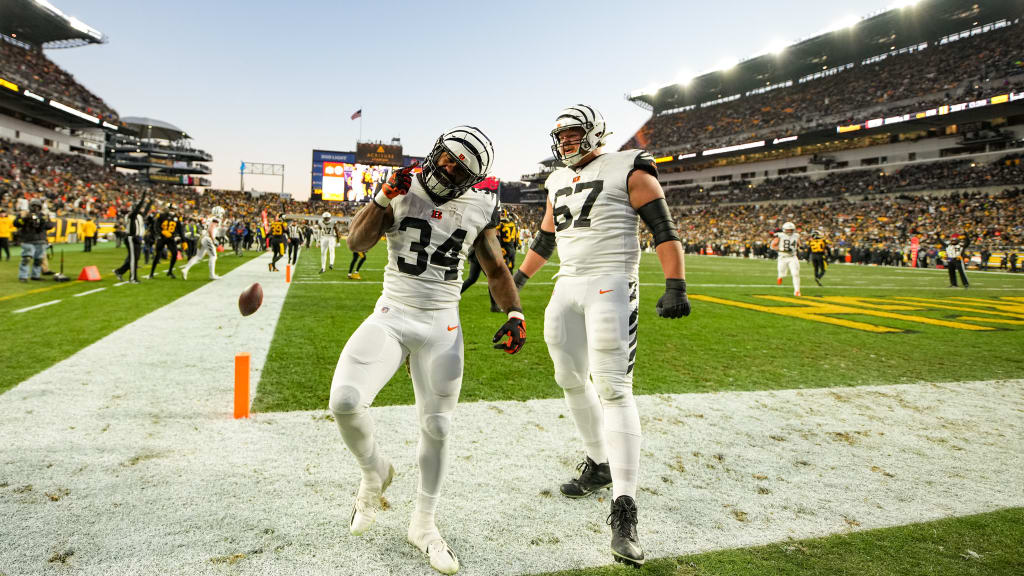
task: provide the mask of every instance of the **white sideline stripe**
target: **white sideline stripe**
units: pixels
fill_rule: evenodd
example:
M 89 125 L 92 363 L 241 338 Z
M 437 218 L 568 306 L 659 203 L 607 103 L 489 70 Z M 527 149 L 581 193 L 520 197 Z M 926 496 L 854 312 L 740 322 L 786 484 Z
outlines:
M 123 281 L 121 282 L 116 283 L 112 286 L 116 287 L 124 285 L 129 283 L 129 281 Z
M 105 288 L 107 287 L 102 287 L 100 288 L 94 289 L 92 290 L 74 294 L 73 296 L 75 297 L 79 297 L 99 292 L 107 289 Z
M 61 299 L 58 299 L 28 307 L 12 311 L 13 314 L 18 314 L 26 312 L 40 308 L 48 306 L 61 302 Z
M 76 570 L 96 574 L 223 574 L 222 560 L 241 554 L 236 571 L 255 574 L 432 574 L 422 554 L 404 542 L 416 490 L 417 413 L 414 406 L 373 408 L 381 451 L 393 460 L 398 474 L 387 494 L 390 507 L 362 539 L 347 534 L 348 519 L 360 472 L 324 411 L 257 414 L 248 421 L 231 421 L 230 354 L 248 348 L 257 372 L 265 356 L 234 313 L 234 294 L 257 277 L 258 265 L 233 278 L 234 272 L 129 326 L 0 396 L 0 458 L 7 487 L 0 491 L 0 565 L 15 573 L 44 572 L 53 553 L 73 549 Z M 637 397 L 645 434 L 638 496 L 641 540 L 650 559 L 848 532 L 904 524 L 1024 505 L 1024 380 L 648 396 Z M 580 452 L 571 418 L 562 399 L 461 404 L 456 412 L 448 476 L 439 508 L 439 528 L 461 558 L 463 575 L 524 574 L 610 564 L 607 500 L 559 498 L 556 486 L 574 475 Z M 263 308 L 280 308 L 285 283 L 267 282 Z M 138 354 L 131 362 L 110 361 L 131 345 Z M 325 394 L 330 382 L 310 382 Z
M 804 288 L 811 290 L 859 289 L 864 290 L 902 290 L 907 291 L 930 290 L 956 290 L 946 286 L 938 286 L 934 287 L 881 285 L 840 285 L 810 286 L 805 285 Z M 702 287 L 741 288 L 753 288 L 786 291 L 786 296 L 792 288 L 791 284 L 787 282 L 780 287 L 776 284 L 721 284 L 711 283 L 707 284 L 693 283 L 687 283 L 687 288 Z M 293 280 L 294 284 L 326 284 L 349 285 L 382 285 L 383 281 L 353 280 Z M 1022 288 L 977 287 L 973 286 L 967 290 L 972 292 L 983 291 L 1020 291 Z M 555 285 L 554 281 L 531 281 L 528 285 L 534 286 L 541 285 Z M 664 287 L 665 283 L 640 282 L 639 286 L 658 287 Z M 486 287 L 486 282 L 481 283 Z

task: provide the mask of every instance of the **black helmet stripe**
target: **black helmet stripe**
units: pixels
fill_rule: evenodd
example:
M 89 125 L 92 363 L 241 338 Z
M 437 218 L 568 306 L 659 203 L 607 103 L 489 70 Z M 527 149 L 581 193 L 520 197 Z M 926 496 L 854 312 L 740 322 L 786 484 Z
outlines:
M 571 109 L 580 112 L 584 119 L 585 123 L 593 123 L 596 117 L 593 113 L 593 110 L 583 104 L 571 107 Z M 586 112 L 581 108 L 586 108 L 590 113 L 589 117 Z
M 590 114 L 591 121 L 595 121 L 597 116 L 596 111 L 595 113 L 594 109 L 589 106 L 582 104 L 578 104 L 577 107 L 586 108 L 586 109 Z

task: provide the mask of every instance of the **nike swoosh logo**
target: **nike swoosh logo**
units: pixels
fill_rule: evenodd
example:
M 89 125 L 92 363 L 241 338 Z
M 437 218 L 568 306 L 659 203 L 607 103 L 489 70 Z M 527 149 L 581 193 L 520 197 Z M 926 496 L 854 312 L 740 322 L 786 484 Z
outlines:
M 610 289 L 612 290 L 599 290 L 599 294 L 605 294 L 614 291 L 614 289 Z
M 458 325 L 454 325 L 456 326 L 447 326 L 447 329 L 449 332 L 454 330 L 458 328 Z

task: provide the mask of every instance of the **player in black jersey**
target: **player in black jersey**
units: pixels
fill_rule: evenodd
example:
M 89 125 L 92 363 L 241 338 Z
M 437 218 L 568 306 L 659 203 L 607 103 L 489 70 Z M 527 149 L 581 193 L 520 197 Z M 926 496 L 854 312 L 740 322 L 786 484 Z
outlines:
M 811 239 L 808 243 L 810 251 L 810 258 L 813 265 L 815 282 L 820 286 L 822 285 L 821 280 L 825 274 L 827 269 L 826 260 L 830 252 L 828 241 L 823 237 L 823 233 L 819 230 L 815 230 Z
M 504 262 L 511 273 L 514 269 L 516 252 L 518 247 L 519 235 L 519 229 L 512 216 L 506 209 L 501 208 L 501 222 L 497 228 L 499 244 L 502 250 Z M 479 279 L 482 270 L 474 252 L 470 252 L 468 259 L 469 271 L 461 289 L 462 294 Z M 502 312 L 494 299 L 489 293 L 490 299 L 490 312 Z
M 274 221 L 269 224 L 269 243 L 273 253 L 272 261 L 268 266 L 269 271 L 278 271 L 275 263 L 285 255 L 286 231 L 286 225 L 281 219 L 281 215 L 276 215 Z
M 167 274 L 170 278 L 176 278 L 173 271 L 177 259 L 178 243 L 183 237 L 183 227 L 177 215 L 176 207 L 171 204 L 156 218 L 153 232 L 156 242 L 149 280 L 154 277 L 155 271 L 165 249 L 169 252 L 170 265 Z

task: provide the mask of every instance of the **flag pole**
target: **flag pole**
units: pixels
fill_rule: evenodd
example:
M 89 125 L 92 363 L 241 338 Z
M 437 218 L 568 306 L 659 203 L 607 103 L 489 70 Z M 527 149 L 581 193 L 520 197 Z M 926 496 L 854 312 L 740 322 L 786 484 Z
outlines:
M 359 112 L 360 110 L 360 115 L 359 119 L 360 123 L 359 132 L 359 141 L 361 141 L 362 127 L 363 121 L 362 116 L 363 118 L 362 111 L 362 107 L 360 104 Z

